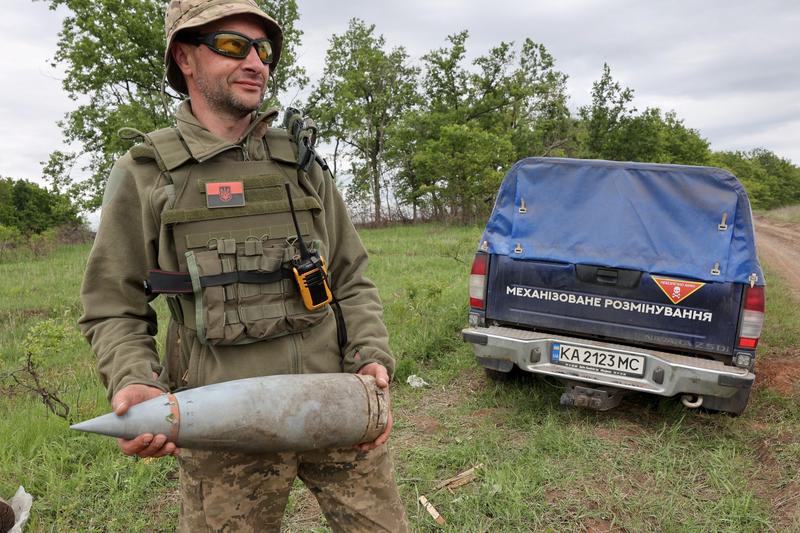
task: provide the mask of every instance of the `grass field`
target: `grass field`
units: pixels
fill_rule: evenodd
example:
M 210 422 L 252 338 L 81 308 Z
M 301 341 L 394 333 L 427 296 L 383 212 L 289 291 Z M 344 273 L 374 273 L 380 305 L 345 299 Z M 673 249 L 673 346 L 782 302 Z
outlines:
M 780 222 L 785 222 L 797 224 L 800 224 L 800 205 L 793 206 L 788 206 L 763 213 L 771 219 Z
M 380 289 L 398 368 L 393 395 L 396 424 L 391 443 L 402 497 L 414 531 L 492 532 L 519 531 L 732 531 L 800 531 L 800 390 L 795 382 L 760 380 L 745 415 L 734 417 L 685 410 L 678 401 L 644 396 L 628 397 L 620 408 L 607 413 L 560 409 L 558 383 L 538 378 L 500 384 L 488 380 L 476 366 L 470 349 L 458 338 L 467 314 L 466 284 L 472 256 L 481 229 L 427 225 L 363 231 L 362 236 L 371 254 L 370 275 Z M 51 258 L 0 265 L 0 495 L 10 497 L 21 484 L 35 496 L 28 532 L 90 531 L 129 532 L 174 531 L 178 507 L 175 460 L 141 461 L 120 455 L 113 440 L 68 431 L 68 421 L 51 413 L 37 395 L 23 388 L 33 383 L 31 375 L 21 371 L 30 355 L 39 381 L 70 408 L 69 420 L 76 421 L 108 411 L 105 395 L 94 374 L 94 358 L 74 325 L 80 313 L 78 294 L 87 246 L 61 247 Z M 778 379 L 783 363 L 800 361 L 800 311 L 768 268 L 767 322 L 760 350 L 760 367 Z M 292 496 L 283 525 L 286 531 L 328 531 L 312 496 L 299 484 Z M 435 489 L 438 482 L 481 463 L 474 481 L 454 490 Z M 448 522 L 438 527 L 416 501 L 425 494 Z M 413 373 L 431 385 L 413 390 L 405 381 Z

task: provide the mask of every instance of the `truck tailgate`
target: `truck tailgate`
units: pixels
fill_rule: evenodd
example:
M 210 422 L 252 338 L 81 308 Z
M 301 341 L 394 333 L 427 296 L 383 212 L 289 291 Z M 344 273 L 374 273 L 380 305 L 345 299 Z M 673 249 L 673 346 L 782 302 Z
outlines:
M 743 284 L 726 282 L 704 282 L 642 272 L 575 264 L 513 259 L 502 255 L 491 255 L 487 291 L 486 320 L 536 330 L 562 332 L 679 351 L 705 352 L 709 354 L 732 355 L 736 339 L 743 289 Z

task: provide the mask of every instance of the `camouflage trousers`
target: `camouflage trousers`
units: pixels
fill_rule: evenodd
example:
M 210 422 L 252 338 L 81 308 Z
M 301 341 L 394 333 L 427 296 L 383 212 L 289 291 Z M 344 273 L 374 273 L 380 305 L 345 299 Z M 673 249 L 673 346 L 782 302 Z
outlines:
M 399 495 L 387 446 L 383 445 L 367 453 L 351 448 L 305 452 L 250 455 L 241 453 L 182 450 L 181 458 L 180 487 L 182 499 L 179 531 L 187 533 L 212 532 L 279 532 L 283 513 L 295 478 L 299 477 L 316 498 L 334 532 L 408 532 L 408 525 Z

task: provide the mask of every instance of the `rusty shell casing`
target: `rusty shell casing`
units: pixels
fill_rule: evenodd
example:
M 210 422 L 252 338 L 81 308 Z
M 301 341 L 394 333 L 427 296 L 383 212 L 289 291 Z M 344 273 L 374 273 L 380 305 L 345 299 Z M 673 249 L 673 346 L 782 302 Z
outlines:
M 133 406 L 122 417 L 111 413 L 71 426 L 74 430 L 130 439 L 144 433 L 163 434 L 181 447 L 192 449 L 216 449 L 254 453 L 298 451 L 339 447 L 374 441 L 386 428 L 389 412 L 388 397 L 371 376 L 332 373 L 268 376 L 219 383 L 160 396 Z

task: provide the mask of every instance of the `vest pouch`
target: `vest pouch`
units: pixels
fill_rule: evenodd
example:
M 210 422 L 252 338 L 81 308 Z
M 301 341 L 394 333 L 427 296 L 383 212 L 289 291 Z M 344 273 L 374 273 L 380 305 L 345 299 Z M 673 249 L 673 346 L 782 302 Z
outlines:
M 285 292 L 285 286 L 292 280 L 284 279 L 279 279 L 272 283 L 254 284 L 239 284 L 239 316 L 248 337 L 256 339 L 265 339 L 290 333 L 286 319 Z M 265 246 L 259 255 L 247 255 L 248 243 L 245 243 L 245 255 L 239 257 L 240 266 L 245 271 L 252 271 L 263 274 L 280 273 L 285 264 L 286 250 L 283 246 Z
M 293 286 L 293 297 L 291 301 L 291 306 L 287 304 L 287 321 L 290 329 L 294 331 L 301 331 L 319 324 L 326 317 L 331 313 L 331 309 L 330 305 L 326 305 L 314 311 L 308 311 L 302 301 L 302 297 L 294 284 Z
M 202 343 L 219 344 L 238 344 L 244 336 L 244 327 L 238 319 L 236 311 L 237 303 L 235 284 L 203 287 L 201 278 L 232 272 L 235 268 L 235 257 L 227 254 L 222 254 L 217 250 L 208 250 L 204 251 L 186 251 L 187 264 L 193 287 L 195 306 L 195 325 L 198 338 Z
M 287 276 L 279 282 L 271 284 L 262 284 L 249 288 L 246 297 L 240 292 L 239 314 L 249 337 L 264 339 L 302 331 L 321 322 L 328 313 L 328 307 L 311 312 L 305 308 L 293 277 Z M 258 257 L 259 263 L 258 273 L 268 273 L 280 271 L 289 273 L 292 266 L 291 259 L 295 252 L 294 246 L 284 245 L 282 246 L 264 247 L 262 254 Z M 258 295 L 251 295 L 254 289 L 258 290 Z
M 264 246 L 259 239 L 256 245 L 249 239 L 243 244 L 226 239 L 216 243 L 217 249 L 186 251 L 187 266 L 191 277 L 194 295 L 195 326 L 198 338 L 203 344 L 222 345 L 247 344 L 302 331 L 321 322 L 331 310 L 327 307 L 311 312 L 305 308 L 291 272 L 291 259 L 295 252 L 293 245 Z M 241 280 L 218 285 L 217 280 L 226 274 L 236 276 Z M 253 281 L 259 275 L 270 281 L 266 282 Z

